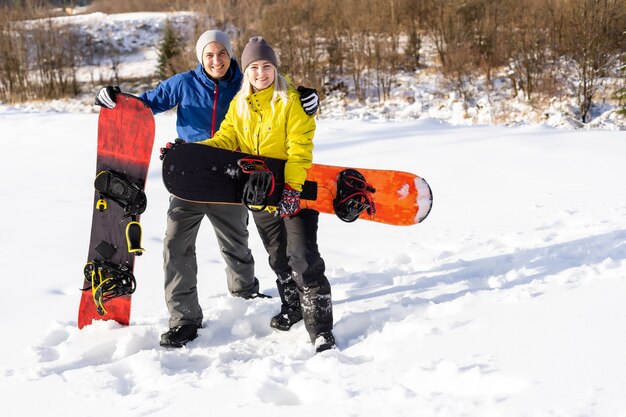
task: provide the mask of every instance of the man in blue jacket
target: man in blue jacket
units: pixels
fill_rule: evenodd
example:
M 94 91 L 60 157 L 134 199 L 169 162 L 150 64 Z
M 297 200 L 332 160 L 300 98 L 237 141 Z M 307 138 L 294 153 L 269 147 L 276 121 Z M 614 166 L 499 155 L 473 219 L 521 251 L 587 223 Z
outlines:
M 181 347 L 197 337 L 197 329 L 201 327 L 203 316 L 197 293 L 197 266 L 195 244 L 202 219 L 207 216 L 212 223 L 226 267 L 228 289 L 233 295 L 249 299 L 265 295 L 259 293 L 259 283 L 254 274 L 254 260 L 248 245 L 248 213 L 244 206 L 196 203 L 184 201 L 172 196 L 168 210 L 166 234 L 164 244 L 165 297 L 170 316 L 168 331 L 161 335 L 160 345 L 168 347 Z M 234 57 L 228 34 L 217 30 L 209 30 L 201 35 L 196 44 L 196 52 L 199 63 L 195 70 L 177 74 L 164 81 L 155 89 L 145 92 L 140 96 L 156 114 L 169 110 L 177 106 L 177 131 L 179 138 L 193 143 L 214 136 L 224 118 L 230 103 L 240 87 L 243 75 Z M 95 104 L 109 108 L 115 107 L 115 94 L 120 92 L 119 87 L 108 86 L 98 91 Z M 303 107 L 308 114 L 314 114 L 318 108 L 318 97 L 315 90 L 299 87 Z M 270 266 L 280 276 L 291 272 L 286 255 L 284 261 Z

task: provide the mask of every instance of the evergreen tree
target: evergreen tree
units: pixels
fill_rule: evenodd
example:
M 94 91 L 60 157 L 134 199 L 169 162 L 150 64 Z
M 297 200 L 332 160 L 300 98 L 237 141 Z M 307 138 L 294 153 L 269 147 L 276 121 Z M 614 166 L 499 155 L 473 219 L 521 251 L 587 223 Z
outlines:
M 158 60 L 158 75 L 160 79 L 166 79 L 179 72 L 177 64 L 181 57 L 182 53 L 182 41 L 180 36 L 175 31 L 169 19 L 166 19 L 164 24 L 163 33 L 163 38 L 159 47 Z

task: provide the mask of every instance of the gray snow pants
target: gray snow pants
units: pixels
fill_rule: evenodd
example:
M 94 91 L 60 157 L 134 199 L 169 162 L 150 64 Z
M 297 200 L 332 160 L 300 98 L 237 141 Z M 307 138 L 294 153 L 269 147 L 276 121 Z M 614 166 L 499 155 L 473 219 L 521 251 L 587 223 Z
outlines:
M 308 209 L 303 209 L 294 216 L 282 218 L 266 211 L 253 213 L 254 220 L 269 257 L 270 266 L 278 275 L 277 284 L 280 292 L 292 288 L 296 288 L 303 316 L 305 327 L 313 343 L 317 334 L 326 331 L 331 331 L 333 327 L 333 320 L 330 283 L 325 275 L 325 264 L 319 252 L 317 242 L 317 235 L 319 212 Z M 285 302 L 289 302 L 289 296 L 280 298 Z
M 226 263 L 227 286 L 229 291 L 236 296 L 247 297 L 259 291 L 259 282 L 254 276 L 254 260 L 248 245 L 248 213 L 244 206 L 216 204 L 207 204 L 188 202 L 172 197 L 167 215 L 167 222 L 164 249 L 165 300 L 170 314 L 169 328 L 185 324 L 202 324 L 203 316 L 201 307 L 198 301 L 197 278 L 196 240 L 202 219 L 207 215 L 214 229 L 222 256 Z

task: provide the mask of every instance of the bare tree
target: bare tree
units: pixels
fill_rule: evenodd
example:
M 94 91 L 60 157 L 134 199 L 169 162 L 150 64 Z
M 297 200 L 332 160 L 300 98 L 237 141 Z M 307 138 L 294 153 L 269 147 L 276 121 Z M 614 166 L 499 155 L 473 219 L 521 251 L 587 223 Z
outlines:
M 37 75 L 34 82 L 35 88 L 40 97 L 51 98 L 74 95 L 79 92 L 76 78 L 79 60 L 78 36 L 74 28 L 70 26 L 58 27 L 54 25 L 51 19 L 45 19 L 37 23 L 30 32 L 30 38 L 34 47 L 34 60 Z
M 5 14 L 0 20 L 0 99 L 11 101 L 21 101 L 27 99 L 29 95 L 28 88 L 28 74 L 26 50 L 23 40 L 24 38 L 14 26 L 8 17 Z
M 550 52 L 549 35 L 545 19 L 546 11 L 539 2 L 525 3 L 527 4 L 511 5 L 512 16 L 516 16 L 516 25 L 508 27 L 504 34 L 506 50 L 504 53 L 508 61 L 509 74 L 515 96 L 521 91 L 525 99 L 530 101 L 536 91 L 540 90 L 542 79 L 546 70 Z
M 566 33 L 564 40 L 565 49 L 575 64 L 576 77 L 574 82 L 581 120 L 586 123 L 593 118 L 592 109 L 595 95 L 609 71 L 617 68 L 619 47 L 623 48 L 623 34 L 626 29 L 626 0 L 569 0 L 569 5 L 565 14 L 564 32 Z
M 278 50 L 282 63 L 281 70 L 291 76 L 292 82 L 316 87 L 322 93 L 338 89 L 362 101 L 376 96 L 381 103 L 388 100 L 399 71 L 417 71 L 422 65 L 423 40 L 427 38 L 434 40 L 438 58 L 431 70 L 439 70 L 452 90 L 456 92 L 466 107 L 471 103 L 479 75 L 484 75 L 490 86 L 493 75 L 508 70 L 514 92 L 532 103 L 548 94 L 576 94 L 582 121 L 591 121 L 593 104 L 597 100 L 606 77 L 618 75 L 619 57 L 625 53 L 626 0 L 341 0 L 178 0 L 94 0 L 93 8 L 109 13 L 150 10 L 160 11 L 189 10 L 201 12 L 192 30 L 183 30 L 178 26 L 173 30 L 195 38 L 208 28 L 224 29 L 230 34 L 237 58 L 250 35 L 263 35 Z M 119 84 L 123 52 L 114 38 L 97 39 L 52 24 L 44 0 L 12 0 L 9 7 L 0 8 L 0 100 L 25 100 L 37 97 L 48 98 L 76 94 L 80 88 L 76 75 L 80 64 L 90 64 L 101 72 L 99 81 Z M 170 71 L 162 77 L 190 68 L 196 61 L 193 40 L 181 45 L 179 53 L 166 59 Z M 38 28 L 17 22 L 44 17 Z M 568 80 L 571 91 L 565 89 L 564 79 Z M 92 73 L 92 83 L 98 78 Z

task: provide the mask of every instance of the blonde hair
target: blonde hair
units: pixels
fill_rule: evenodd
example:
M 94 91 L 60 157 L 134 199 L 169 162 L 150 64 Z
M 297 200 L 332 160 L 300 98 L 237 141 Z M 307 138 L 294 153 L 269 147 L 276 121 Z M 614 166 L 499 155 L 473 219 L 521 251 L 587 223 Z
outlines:
M 240 89 L 235 97 L 236 103 L 237 114 L 242 117 L 246 118 L 250 118 L 250 110 L 246 98 L 254 92 L 247 69 L 244 72 L 242 84 Z M 273 84 L 274 88 L 273 95 L 270 102 L 273 112 L 274 110 L 274 105 L 277 99 L 280 98 L 286 101 L 288 100 L 288 91 L 289 85 L 285 77 L 280 74 L 275 66 L 272 65 L 275 75 Z

